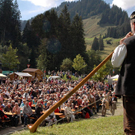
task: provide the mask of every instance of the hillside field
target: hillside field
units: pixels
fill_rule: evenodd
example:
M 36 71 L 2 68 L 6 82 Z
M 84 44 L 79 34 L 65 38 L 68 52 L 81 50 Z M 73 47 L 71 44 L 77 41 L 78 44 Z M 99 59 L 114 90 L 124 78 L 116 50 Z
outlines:
M 84 30 L 85 36 L 86 50 L 90 50 L 91 48 L 91 46 L 95 37 L 99 38 L 100 34 L 103 36 L 104 36 L 107 31 L 107 29 L 108 27 L 112 27 L 114 26 L 102 26 L 102 27 L 97 24 L 99 22 L 100 18 L 100 16 L 95 16 L 91 17 L 87 19 L 83 20 Z M 104 51 L 101 51 L 100 54 L 102 58 L 104 58 L 110 54 L 119 44 L 120 39 L 108 38 L 104 38 L 104 47 L 105 45 Z M 107 44 L 107 41 L 111 42 L 109 43 L 111 44 Z

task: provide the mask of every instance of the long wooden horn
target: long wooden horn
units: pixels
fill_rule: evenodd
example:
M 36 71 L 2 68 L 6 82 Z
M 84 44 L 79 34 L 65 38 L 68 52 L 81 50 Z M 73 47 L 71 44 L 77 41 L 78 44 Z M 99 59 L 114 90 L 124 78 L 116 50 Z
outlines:
M 32 133 L 36 132 L 37 128 L 47 116 L 48 116 L 56 109 L 63 103 L 73 94 L 83 85 L 84 85 L 87 80 L 91 77 L 105 64 L 112 56 L 113 52 L 105 58 L 96 68 L 92 71 L 78 84 L 68 93 L 61 99 L 48 110 L 32 125 L 28 125 L 28 127 L 31 133 L 32 131 Z

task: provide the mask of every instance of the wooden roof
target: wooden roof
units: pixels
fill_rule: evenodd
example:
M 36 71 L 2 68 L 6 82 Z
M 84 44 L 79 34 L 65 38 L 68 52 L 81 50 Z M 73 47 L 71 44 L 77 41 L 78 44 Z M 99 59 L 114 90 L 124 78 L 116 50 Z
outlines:
M 29 68 L 27 68 L 22 71 L 24 72 L 35 72 L 40 69 Z

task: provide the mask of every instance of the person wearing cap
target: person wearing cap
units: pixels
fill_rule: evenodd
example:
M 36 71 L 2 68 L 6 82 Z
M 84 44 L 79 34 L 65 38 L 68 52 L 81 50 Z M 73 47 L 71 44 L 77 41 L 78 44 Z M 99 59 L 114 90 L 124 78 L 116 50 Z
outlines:
M 111 60 L 112 64 L 114 67 L 118 67 L 122 65 L 118 80 L 116 87 L 115 94 L 117 96 L 123 96 L 123 115 L 124 121 L 123 119 L 124 127 L 124 131 L 127 135 L 131 135 L 135 134 L 135 106 L 134 108 L 135 100 L 135 62 L 135 11 L 131 14 L 130 19 L 131 32 L 128 33 L 124 38 L 120 40 L 120 45 L 115 49 Z

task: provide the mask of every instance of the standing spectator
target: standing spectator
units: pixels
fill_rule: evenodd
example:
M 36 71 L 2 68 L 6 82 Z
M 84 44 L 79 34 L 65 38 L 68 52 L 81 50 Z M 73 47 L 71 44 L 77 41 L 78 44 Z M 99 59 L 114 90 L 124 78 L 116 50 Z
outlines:
M 74 119 L 75 121 L 75 117 L 72 111 L 69 103 L 67 103 L 67 106 L 65 108 L 64 113 L 66 117 L 68 122 L 69 122 L 70 118 L 72 123 Z
M 117 98 L 116 98 L 114 93 L 113 93 L 111 98 L 110 99 L 110 103 L 109 101 L 110 105 L 110 110 L 112 114 L 113 116 L 115 112 L 116 107 L 117 109 L 116 104 Z

